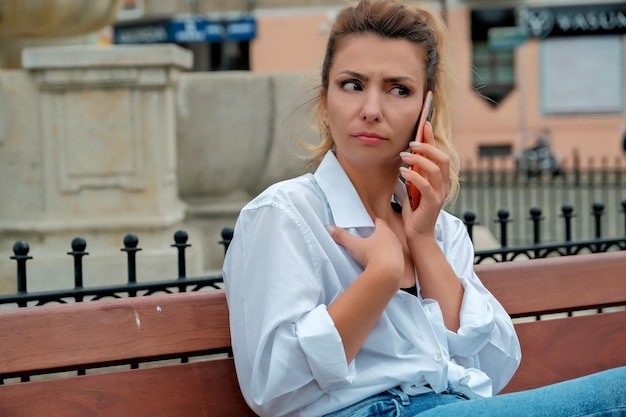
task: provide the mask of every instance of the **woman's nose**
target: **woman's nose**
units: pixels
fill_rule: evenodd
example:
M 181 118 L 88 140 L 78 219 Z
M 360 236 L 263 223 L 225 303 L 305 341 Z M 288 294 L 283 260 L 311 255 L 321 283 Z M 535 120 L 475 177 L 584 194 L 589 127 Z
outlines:
M 378 93 L 373 93 L 368 94 L 364 103 L 360 116 L 362 120 L 367 121 L 375 121 L 377 122 L 381 120 L 382 111 L 381 106 L 381 99 Z

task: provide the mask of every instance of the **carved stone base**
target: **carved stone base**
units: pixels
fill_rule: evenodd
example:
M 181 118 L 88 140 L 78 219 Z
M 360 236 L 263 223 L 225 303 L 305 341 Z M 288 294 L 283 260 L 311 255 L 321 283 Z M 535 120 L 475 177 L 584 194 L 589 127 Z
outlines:
M 77 236 L 85 238 L 93 255 L 87 256 L 85 277 L 91 279 L 90 286 L 116 283 L 126 275 L 126 263 L 120 251 L 124 234 L 137 234 L 143 249 L 138 255 L 139 268 L 144 268 L 143 279 L 176 278 L 176 252 L 172 247 L 174 230 L 180 229 L 185 216 L 185 205 L 178 197 L 176 161 L 174 94 L 180 71 L 191 66 L 191 53 L 173 44 L 126 47 L 64 46 L 26 49 L 22 57 L 28 77 L 13 77 L 35 97 L 16 112 L 21 103 L 7 100 L 5 104 L 14 118 L 0 137 L 0 171 L 3 175 L 0 192 L 0 240 L 6 252 L 16 240 L 28 241 L 35 259 L 28 271 L 30 291 L 72 287 L 72 262 L 65 253 L 71 250 L 70 241 Z M 8 276 L 10 281 L 15 281 L 15 266 L 1 261 L 0 276 Z M 189 273 L 200 274 L 202 269 L 201 255 L 197 255 L 196 267 L 190 267 Z M 2 74 L 0 84 L 8 97 L 13 97 L 12 84 L 3 85 L 1 81 L 7 78 Z M 201 237 L 195 234 L 196 246 L 201 247 Z

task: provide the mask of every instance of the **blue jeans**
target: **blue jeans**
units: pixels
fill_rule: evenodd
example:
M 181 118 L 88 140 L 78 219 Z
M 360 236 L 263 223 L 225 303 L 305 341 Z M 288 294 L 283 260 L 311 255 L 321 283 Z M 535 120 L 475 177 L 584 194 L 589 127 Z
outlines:
M 349 407 L 327 415 L 327 417 L 484 417 L 498 416 L 517 417 L 626 417 L 626 367 L 620 367 L 579 378 L 531 390 L 466 401 L 460 396 L 450 391 L 440 394 L 432 393 L 411 397 L 397 390 L 393 390 L 373 396 Z
M 394 388 L 380 394 L 374 395 L 348 407 L 326 415 L 325 417 L 409 417 L 416 416 L 421 412 L 435 407 L 468 400 L 465 396 L 450 390 L 440 394 L 435 394 L 434 392 L 422 394 L 417 396 L 410 396 L 398 389 Z

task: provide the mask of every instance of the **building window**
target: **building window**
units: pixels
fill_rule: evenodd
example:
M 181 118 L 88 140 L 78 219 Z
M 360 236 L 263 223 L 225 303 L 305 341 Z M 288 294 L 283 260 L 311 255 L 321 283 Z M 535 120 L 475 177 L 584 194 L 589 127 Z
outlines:
M 248 71 L 250 68 L 249 41 L 231 41 L 227 40 L 222 42 L 204 42 L 184 43 L 178 44 L 191 51 L 194 55 L 192 71 L 217 71 L 240 70 Z
M 514 88 L 515 79 L 513 49 L 497 50 L 490 49 L 486 41 L 482 41 L 473 43 L 473 87 L 477 92 L 495 106 L 501 102 Z
M 515 11 L 511 8 L 503 8 L 499 9 L 478 9 L 471 12 L 473 88 L 477 93 L 495 107 L 512 91 L 515 85 L 514 54 L 514 49 L 490 49 L 488 42 L 488 30 L 493 27 L 502 27 L 515 26 Z
M 249 41 L 225 41 L 223 42 L 214 44 L 213 52 L 211 61 L 212 65 L 211 70 L 219 70 L 223 71 L 228 70 L 250 70 L 249 53 Z

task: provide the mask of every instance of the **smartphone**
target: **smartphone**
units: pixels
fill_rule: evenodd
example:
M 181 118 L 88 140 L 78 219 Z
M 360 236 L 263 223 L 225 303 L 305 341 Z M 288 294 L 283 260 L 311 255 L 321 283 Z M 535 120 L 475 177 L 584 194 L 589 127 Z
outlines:
M 423 142 L 424 127 L 427 121 L 431 121 L 434 108 L 434 97 L 432 91 L 429 90 L 426 95 L 416 128 L 415 141 Z M 406 180 L 406 187 L 412 211 L 415 210 L 419 204 L 420 198 L 420 194 L 418 189 L 413 184 Z M 410 166 L 409 169 L 416 170 L 415 166 Z

